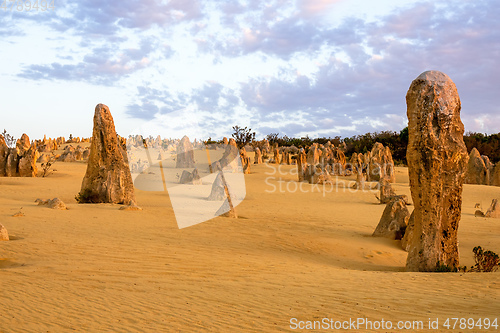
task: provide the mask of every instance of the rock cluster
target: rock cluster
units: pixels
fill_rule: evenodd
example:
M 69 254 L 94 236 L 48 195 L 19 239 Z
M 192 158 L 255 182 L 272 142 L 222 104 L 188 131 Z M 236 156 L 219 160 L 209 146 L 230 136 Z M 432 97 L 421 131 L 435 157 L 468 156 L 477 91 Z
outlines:
M 0 177 L 37 177 L 37 169 L 36 162 L 39 156 L 35 143 L 30 145 L 29 137 L 24 133 L 19 141 L 17 139 L 16 148 L 8 148 L 3 137 L 0 134 Z
M 330 150 L 326 149 L 326 163 L 332 165 L 332 173 L 336 175 L 345 175 L 347 162 L 346 159 L 344 152 L 339 148 L 334 148 L 329 151 Z
M 292 164 L 292 155 L 291 151 L 289 147 L 282 149 L 280 162 L 281 164 L 290 165 Z
M 291 157 L 291 159 L 296 161 L 299 181 L 306 181 L 312 183 L 330 183 L 332 179 L 332 176 L 346 176 L 351 174 L 355 168 L 349 162 L 348 164 L 343 150 L 334 146 L 329 140 L 325 145 L 314 143 L 308 149 L 307 153 L 303 148 L 299 149 L 295 147 L 290 151 L 296 154 Z M 353 154 L 353 158 L 357 159 L 357 154 Z M 361 168 L 358 169 L 361 173 Z
M 132 161 L 129 163 L 131 172 L 134 173 L 141 173 L 149 169 L 150 165 L 148 161 L 147 160 L 143 160 L 139 159 L 136 161 Z
M 54 139 L 49 138 L 48 140 L 45 135 L 43 140 L 36 140 L 37 148 L 40 153 L 47 153 L 52 152 L 58 149 L 61 144 L 65 143 L 66 140 L 62 137 Z
M 477 148 L 472 148 L 469 157 L 469 161 L 467 167 L 465 180 L 465 184 L 487 185 L 494 186 L 500 186 L 500 161 L 494 164 L 490 161 L 489 157 L 485 155 L 481 155 Z
M 395 177 L 394 164 L 391 152 L 389 147 L 384 147 L 380 142 L 376 142 L 371 150 L 369 159 L 368 163 L 367 172 L 368 181 L 379 181 L 385 177 L 389 182 L 394 183 L 395 181 Z
M 319 164 L 313 165 L 308 165 L 307 173 L 305 177 L 308 179 L 311 184 L 330 184 L 332 183 L 332 179 L 331 175 L 326 169 L 324 166 L 318 163 Z
M 470 153 L 467 168 L 465 179 L 465 184 L 469 184 L 490 185 L 490 172 L 489 168 L 485 166 L 485 161 L 482 157 L 477 149 L 473 148 Z M 489 158 L 487 161 L 489 162 Z
M 83 161 L 88 159 L 90 155 L 90 150 L 88 147 L 84 148 L 79 145 L 75 148 L 71 145 L 67 145 L 69 146 L 66 146 L 63 152 L 57 159 L 58 161 L 67 162 Z
M 91 139 L 89 138 L 79 138 L 81 137 L 72 138 L 70 135 L 70 139 L 66 140 L 65 143 L 87 143 L 91 142 Z
M 316 143 L 314 143 L 309 149 L 307 153 L 306 159 L 307 163 L 311 165 L 315 165 L 319 163 L 320 161 L 320 152 Z

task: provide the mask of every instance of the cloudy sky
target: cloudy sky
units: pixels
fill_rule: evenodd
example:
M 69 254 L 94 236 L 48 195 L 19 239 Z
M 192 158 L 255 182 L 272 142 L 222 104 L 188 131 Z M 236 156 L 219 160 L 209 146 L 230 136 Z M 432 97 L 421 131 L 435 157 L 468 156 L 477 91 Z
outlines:
M 32 137 L 51 136 L 91 136 L 94 106 L 102 102 L 110 107 L 119 135 L 127 135 L 140 126 L 156 123 L 161 118 L 175 128 L 182 119 L 180 112 L 203 129 L 199 137 L 230 135 L 232 125 L 249 126 L 261 137 L 276 132 L 290 136 L 347 136 L 385 130 L 399 131 L 406 126 L 405 94 L 412 80 L 425 70 L 439 70 L 449 75 L 456 84 L 462 101 L 462 118 L 467 131 L 500 133 L 500 104 L 497 100 L 500 90 L 500 7 L 497 0 L 420 1 L 396 0 L 247 0 L 212 0 L 74 1 L 55 0 L 53 10 L 39 11 L 7 1 L 7 8 L 0 8 L 0 74 L 2 127 L 17 136 L 25 132 Z

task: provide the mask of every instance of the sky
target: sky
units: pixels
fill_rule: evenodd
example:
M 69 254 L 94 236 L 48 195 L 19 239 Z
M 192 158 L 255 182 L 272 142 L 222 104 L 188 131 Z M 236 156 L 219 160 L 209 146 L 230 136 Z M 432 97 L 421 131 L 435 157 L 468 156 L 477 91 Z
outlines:
M 155 128 L 154 124 L 168 124 L 165 137 L 176 128 L 195 122 L 199 139 L 229 137 L 233 126 L 250 127 L 260 139 L 271 133 L 296 137 L 345 137 L 384 130 L 399 131 L 407 125 L 405 95 L 413 79 L 426 70 L 438 70 L 447 74 L 456 84 L 462 103 L 461 115 L 465 130 L 490 134 L 500 132 L 500 104 L 497 100 L 500 90 L 500 7 L 497 0 L 452 1 L 362 0 L 233 0 L 53 1 L 53 8 L 42 11 L 42 5 L 51 5 L 50 1 L 39 4 L 38 10 L 9 1 L 0 10 L 0 86 L 1 128 L 18 137 L 25 132 L 32 138 L 67 136 L 91 137 L 94 108 L 99 102 L 108 105 L 114 118 L 117 131 L 122 137 L 135 133 L 138 128 Z

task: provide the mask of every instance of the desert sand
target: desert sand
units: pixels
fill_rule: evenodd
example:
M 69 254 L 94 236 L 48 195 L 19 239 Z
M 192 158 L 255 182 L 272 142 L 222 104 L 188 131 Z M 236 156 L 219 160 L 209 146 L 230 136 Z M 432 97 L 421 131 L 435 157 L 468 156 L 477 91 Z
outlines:
M 99 331 L 130 332 L 257 332 L 290 331 L 290 319 L 309 320 L 362 318 L 396 321 L 441 319 L 452 317 L 492 318 L 500 316 L 500 273 L 410 273 L 404 271 L 407 253 L 401 249 L 400 241 L 371 237 L 385 206 L 377 203 L 374 192 L 344 189 L 341 184 L 330 193 L 322 193 L 323 187 L 302 183 L 302 191 L 296 187 L 296 166 L 280 166 L 281 173 L 271 174 L 273 170 L 267 165 L 252 165 L 252 173 L 245 176 L 247 195 L 237 207 L 239 219 L 219 217 L 191 227 L 179 229 L 167 193 L 136 190 L 137 203 L 143 211 L 120 211 L 117 204 L 77 204 L 74 198 L 80 189 L 87 165 L 83 162 L 66 163 L 55 162 L 56 172 L 45 178 L 0 178 L 0 221 L 9 231 L 12 240 L 0 243 L 0 332 L 95 332 Z M 484 211 L 493 198 L 500 198 L 500 187 L 473 185 L 464 185 L 462 215 L 459 231 L 461 265 L 473 265 L 472 248 L 478 245 L 500 254 L 500 220 L 474 217 L 475 203 L 481 203 Z M 411 198 L 406 168 L 398 167 L 395 191 Z M 34 203 L 36 198 L 46 199 L 55 197 L 62 199 L 68 207 L 67 211 L 52 210 Z M 25 217 L 11 217 L 21 209 Z

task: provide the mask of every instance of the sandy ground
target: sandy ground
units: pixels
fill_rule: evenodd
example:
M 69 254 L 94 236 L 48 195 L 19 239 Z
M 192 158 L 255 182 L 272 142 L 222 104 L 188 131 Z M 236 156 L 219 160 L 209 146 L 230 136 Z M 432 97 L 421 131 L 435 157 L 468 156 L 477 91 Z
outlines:
M 12 240 L 0 243 L 0 332 L 95 332 L 99 331 L 128 332 L 256 332 L 291 331 L 289 319 L 308 320 L 363 318 L 396 321 L 421 320 L 427 325 L 429 318 L 444 320 L 449 317 L 500 318 L 500 273 L 404 273 L 406 255 L 398 241 L 371 237 L 384 208 L 377 203 L 374 193 L 345 189 L 340 185 L 329 193 L 305 183 L 299 189 L 294 166 L 282 166 L 278 172 L 265 165 L 253 166 L 251 175 L 245 175 L 247 196 L 237 208 L 240 216 L 237 220 L 221 217 L 184 229 L 178 229 L 168 195 L 163 192 L 136 191 L 137 201 L 144 211 L 120 211 L 118 204 L 77 205 L 74 199 L 80 188 L 87 164 L 57 162 L 53 167 L 58 170 L 46 178 L 0 178 L 0 220 L 10 233 Z M 465 185 L 459 234 L 462 265 L 473 265 L 472 248 L 477 245 L 500 253 L 500 219 L 474 218 L 474 203 L 481 203 L 485 210 L 493 198 L 500 198 L 500 187 Z M 67 211 L 52 210 L 34 203 L 36 198 L 48 199 L 55 197 L 62 199 L 69 206 Z M 397 168 L 397 193 L 410 195 L 406 168 Z M 20 210 L 25 217 L 11 217 Z

